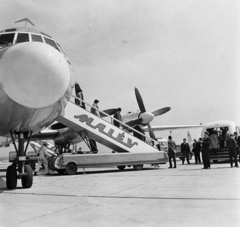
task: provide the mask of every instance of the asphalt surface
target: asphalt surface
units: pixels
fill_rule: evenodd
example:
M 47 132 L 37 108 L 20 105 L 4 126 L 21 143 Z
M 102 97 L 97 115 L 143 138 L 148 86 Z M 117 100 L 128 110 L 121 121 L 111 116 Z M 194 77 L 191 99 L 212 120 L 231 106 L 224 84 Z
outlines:
M 109 226 L 113 227 L 142 226 L 162 226 L 166 227 L 175 226 L 202 226 L 222 226 L 231 227 L 240 226 L 240 168 L 230 168 L 229 163 L 219 164 L 213 164 L 209 170 L 202 169 L 202 165 L 197 164 L 183 165 L 178 161 L 177 169 L 168 169 L 168 164 L 162 165 L 158 170 L 148 165 L 141 171 L 135 171 L 130 168 L 120 171 L 116 168 L 96 168 L 86 169 L 85 175 L 80 168 L 77 174 L 73 176 L 53 174 L 49 176 L 45 176 L 42 169 L 38 176 L 34 176 L 34 183 L 31 189 L 22 189 L 20 180 L 16 190 L 7 190 L 5 184 L 5 171 L 0 172 L 0 226 L 6 227 L 15 226 L 21 227 L 34 226 L 61 226 Z

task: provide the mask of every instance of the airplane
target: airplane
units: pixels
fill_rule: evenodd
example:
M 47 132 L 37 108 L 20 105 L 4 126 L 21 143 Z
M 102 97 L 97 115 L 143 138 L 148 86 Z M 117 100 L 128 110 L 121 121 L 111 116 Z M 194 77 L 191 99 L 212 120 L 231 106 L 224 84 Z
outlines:
M 26 153 L 31 137 L 46 128 L 54 122 L 57 117 L 64 113 L 64 109 L 70 98 L 73 87 L 74 87 L 71 62 L 58 43 L 50 36 L 36 29 L 27 27 L 28 24 L 34 25 L 27 17 L 14 23 L 25 22 L 25 27 L 16 27 L 10 28 L 0 31 L 0 127 L 0 137 L 11 138 L 18 157 L 18 158 L 12 165 L 8 166 L 6 174 L 6 184 L 8 189 L 15 189 L 17 185 L 17 179 L 21 179 L 23 188 L 31 188 L 33 181 L 33 176 L 31 166 L 25 165 L 26 159 Z

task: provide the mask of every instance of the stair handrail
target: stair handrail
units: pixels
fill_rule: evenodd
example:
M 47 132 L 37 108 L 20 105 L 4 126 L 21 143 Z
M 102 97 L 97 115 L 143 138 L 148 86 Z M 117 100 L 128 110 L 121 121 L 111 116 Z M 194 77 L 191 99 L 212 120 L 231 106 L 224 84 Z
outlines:
M 95 109 L 96 110 L 100 112 L 108 117 L 113 120 L 118 122 L 122 125 L 123 125 L 133 131 L 134 131 L 148 139 L 150 139 L 155 145 L 155 141 L 156 142 L 160 145 L 157 140 L 151 139 L 153 138 L 148 137 L 144 134 L 136 130 L 130 126 L 122 122 L 108 114 L 93 106 L 84 100 L 78 97 L 71 94 L 71 97 L 75 98 L 73 99 L 78 99 L 80 101 L 84 103 L 88 106 Z M 70 100 L 69 101 L 74 104 L 80 108 L 81 108 L 83 107 L 79 106 L 74 102 Z M 106 119 L 99 117 L 103 120 L 109 123 L 109 122 L 105 120 Z M 125 132 L 129 134 L 131 134 L 127 131 L 123 131 Z M 86 109 L 85 110 L 90 113 L 91 112 Z M 154 145 L 153 147 L 155 148 Z M 97 115 L 96 117 L 98 117 Z

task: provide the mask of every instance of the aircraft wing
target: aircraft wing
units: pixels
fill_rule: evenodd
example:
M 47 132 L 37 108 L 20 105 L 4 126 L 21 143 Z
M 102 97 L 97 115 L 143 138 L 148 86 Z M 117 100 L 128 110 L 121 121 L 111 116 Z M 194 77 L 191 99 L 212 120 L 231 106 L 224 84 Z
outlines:
M 204 126 L 202 125 L 170 125 L 172 126 L 168 125 L 170 126 L 151 126 L 152 130 L 155 131 L 173 130 L 185 129 L 192 128 L 201 128 Z M 147 133 L 148 131 L 148 127 L 144 127 L 144 129 Z

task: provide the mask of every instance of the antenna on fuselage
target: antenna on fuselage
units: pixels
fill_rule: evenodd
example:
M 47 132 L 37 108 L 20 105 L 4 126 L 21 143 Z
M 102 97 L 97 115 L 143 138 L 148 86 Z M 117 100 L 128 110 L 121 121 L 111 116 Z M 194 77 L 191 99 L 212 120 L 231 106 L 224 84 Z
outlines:
M 25 21 L 25 29 L 27 27 L 27 23 L 29 23 L 34 26 L 35 26 L 28 18 L 24 18 L 24 19 L 19 20 L 14 23 L 16 23 L 20 22 Z

